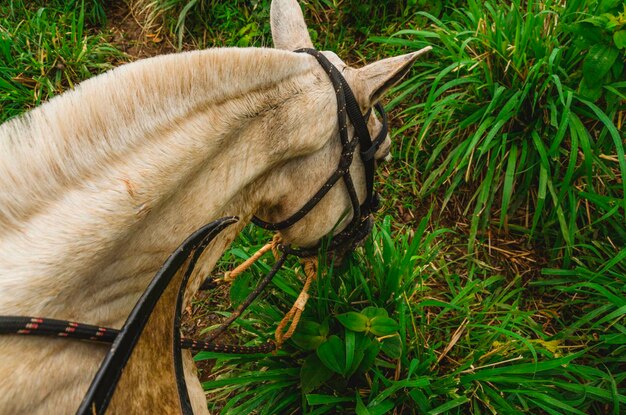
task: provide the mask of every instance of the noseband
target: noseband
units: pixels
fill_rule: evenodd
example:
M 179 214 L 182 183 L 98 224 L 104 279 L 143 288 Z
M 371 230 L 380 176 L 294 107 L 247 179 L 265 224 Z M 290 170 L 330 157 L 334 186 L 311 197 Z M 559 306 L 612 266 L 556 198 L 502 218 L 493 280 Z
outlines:
M 336 170 L 310 200 L 305 203 L 300 209 L 288 218 L 280 222 L 272 223 L 264 221 L 255 216 L 252 220 L 254 224 L 269 230 L 283 230 L 293 225 L 311 211 L 339 180 L 343 179 L 351 201 L 353 216 L 351 221 L 346 228 L 334 236 L 327 248 L 333 250 L 341 246 L 349 245 L 348 248 L 354 248 L 355 244 L 368 235 L 372 227 L 372 221 L 369 215 L 378 209 L 379 202 L 378 197 L 373 188 L 375 164 L 374 156 L 380 146 L 384 141 L 388 133 L 387 116 L 381 104 L 377 103 L 374 107 L 382 119 L 382 127 L 376 138 L 372 141 L 367 125 L 367 120 L 371 113 L 371 109 L 364 116 L 361 112 L 360 108 L 349 85 L 338 69 L 320 52 L 314 49 L 305 48 L 296 50 L 297 53 L 306 53 L 314 56 L 330 78 L 336 93 L 339 131 L 342 147 L 342 153 Z M 356 190 L 349 170 L 357 144 L 365 170 L 366 186 L 367 195 L 362 205 L 359 201 Z M 282 248 L 290 253 L 302 257 L 315 255 L 320 245 L 313 248 L 306 248 L 296 249 L 289 247 Z M 348 135 L 348 120 L 353 124 L 355 136 L 351 141 Z

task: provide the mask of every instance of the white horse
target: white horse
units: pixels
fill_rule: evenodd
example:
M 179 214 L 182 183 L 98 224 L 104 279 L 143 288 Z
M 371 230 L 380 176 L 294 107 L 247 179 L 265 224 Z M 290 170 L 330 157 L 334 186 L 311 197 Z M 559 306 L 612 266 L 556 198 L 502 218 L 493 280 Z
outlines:
M 188 286 L 187 299 L 193 294 L 223 252 L 254 213 L 266 221 L 277 222 L 299 209 L 336 169 L 340 151 L 335 93 L 327 76 L 313 56 L 289 52 L 297 48 L 313 47 L 297 0 L 274 0 L 271 9 L 272 34 L 276 49 L 214 49 L 161 56 L 128 64 L 86 81 L 70 91 L 29 112 L 0 126 L 0 315 L 32 315 L 79 321 L 104 326 L 121 327 L 137 300 L 165 259 L 191 232 L 206 223 L 227 215 L 238 215 L 242 220 L 218 236 L 203 256 Z M 0 336 L 0 414 L 48 414 L 75 412 L 108 348 L 99 344 L 54 338 L 10 335 Z M 379 100 L 382 94 L 403 76 L 420 53 L 385 59 L 358 69 L 349 68 L 332 52 L 324 52 L 349 82 L 363 113 Z M 309 214 L 281 234 L 286 242 L 308 247 L 333 230 L 340 231 L 349 222 L 350 216 L 335 226 L 351 206 L 345 187 L 340 181 Z M 186 381 L 195 414 L 207 413 L 205 397 L 188 352 L 185 356 Z M 363 166 L 357 154 L 350 168 L 361 201 L 365 193 Z M 369 118 L 368 129 L 375 135 L 381 126 L 374 115 Z M 388 137 L 376 156 L 382 159 L 389 151 Z M 160 413 L 158 399 L 143 410 Z M 154 383 L 136 386 L 159 389 Z

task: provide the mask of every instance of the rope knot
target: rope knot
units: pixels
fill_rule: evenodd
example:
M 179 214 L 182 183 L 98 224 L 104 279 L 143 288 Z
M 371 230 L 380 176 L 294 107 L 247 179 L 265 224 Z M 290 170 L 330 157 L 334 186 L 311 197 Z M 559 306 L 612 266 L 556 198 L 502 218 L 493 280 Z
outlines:
M 283 343 L 291 337 L 295 331 L 299 322 L 303 311 L 310 296 L 308 294 L 311 284 L 317 278 L 318 262 L 317 257 L 309 257 L 301 260 L 306 278 L 303 288 L 292 307 L 279 324 L 275 332 L 276 346 L 276 350 L 280 349 Z M 291 320 L 291 322 L 286 332 L 284 331 Z
M 230 271 L 225 272 L 222 282 L 227 283 L 232 283 L 240 274 L 244 272 L 249 268 L 260 258 L 267 252 L 271 250 L 273 254 L 276 261 L 278 261 L 280 254 L 279 248 L 278 248 L 282 241 L 282 239 L 279 234 L 275 234 L 271 242 L 268 243 L 262 247 L 253 255 L 241 264 L 234 269 Z
M 297 327 L 307 302 L 310 297 L 309 292 L 312 282 L 316 279 L 319 265 L 317 257 L 309 257 L 301 259 L 302 268 L 306 277 L 302 290 L 293 304 L 289 312 L 284 315 L 275 332 L 276 346 L 277 351 L 285 341 L 291 338 Z M 271 242 L 266 244 L 248 259 L 231 271 L 225 273 L 222 282 L 231 283 L 239 275 L 253 265 L 262 255 L 271 250 L 278 263 L 274 265 L 280 267 L 285 259 L 287 253 L 281 254 L 282 239 L 279 234 L 275 234 Z M 209 335 L 209 340 L 213 340 L 218 335 L 223 332 L 234 319 L 238 317 L 252 300 L 259 293 L 252 293 L 238 309 L 215 330 Z M 267 284 L 271 278 L 266 277 Z

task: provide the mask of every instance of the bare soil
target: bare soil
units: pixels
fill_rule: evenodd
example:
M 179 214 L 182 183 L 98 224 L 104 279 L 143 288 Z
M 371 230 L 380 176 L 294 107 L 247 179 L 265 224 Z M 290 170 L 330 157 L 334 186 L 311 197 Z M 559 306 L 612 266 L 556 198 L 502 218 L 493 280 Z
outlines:
M 169 38 L 156 33 L 152 33 L 142 25 L 142 24 L 133 14 L 126 1 L 122 0 L 113 0 L 106 9 L 107 15 L 107 28 L 111 33 L 111 43 L 128 55 L 131 60 L 135 60 L 154 56 L 176 52 L 176 48 Z

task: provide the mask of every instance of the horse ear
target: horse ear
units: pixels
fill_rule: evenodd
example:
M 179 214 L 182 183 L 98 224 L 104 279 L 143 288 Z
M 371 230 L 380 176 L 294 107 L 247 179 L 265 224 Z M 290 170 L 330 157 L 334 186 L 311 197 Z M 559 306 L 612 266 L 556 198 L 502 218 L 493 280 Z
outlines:
M 293 50 L 301 48 L 314 48 L 308 32 L 301 8 L 296 0 L 273 0 L 270 9 L 270 16 L 272 36 L 275 48 L 280 49 Z
M 359 92 L 358 96 L 365 101 L 363 106 L 370 107 L 380 100 L 380 99 L 388 89 L 397 84 L 409 71 L 411 67 L 419 56 L 431 50 L 433 48 L 429 46 L 416 52 L 385 59 L 375 62 L 357 70 L 357 76 L 359 80 Z

